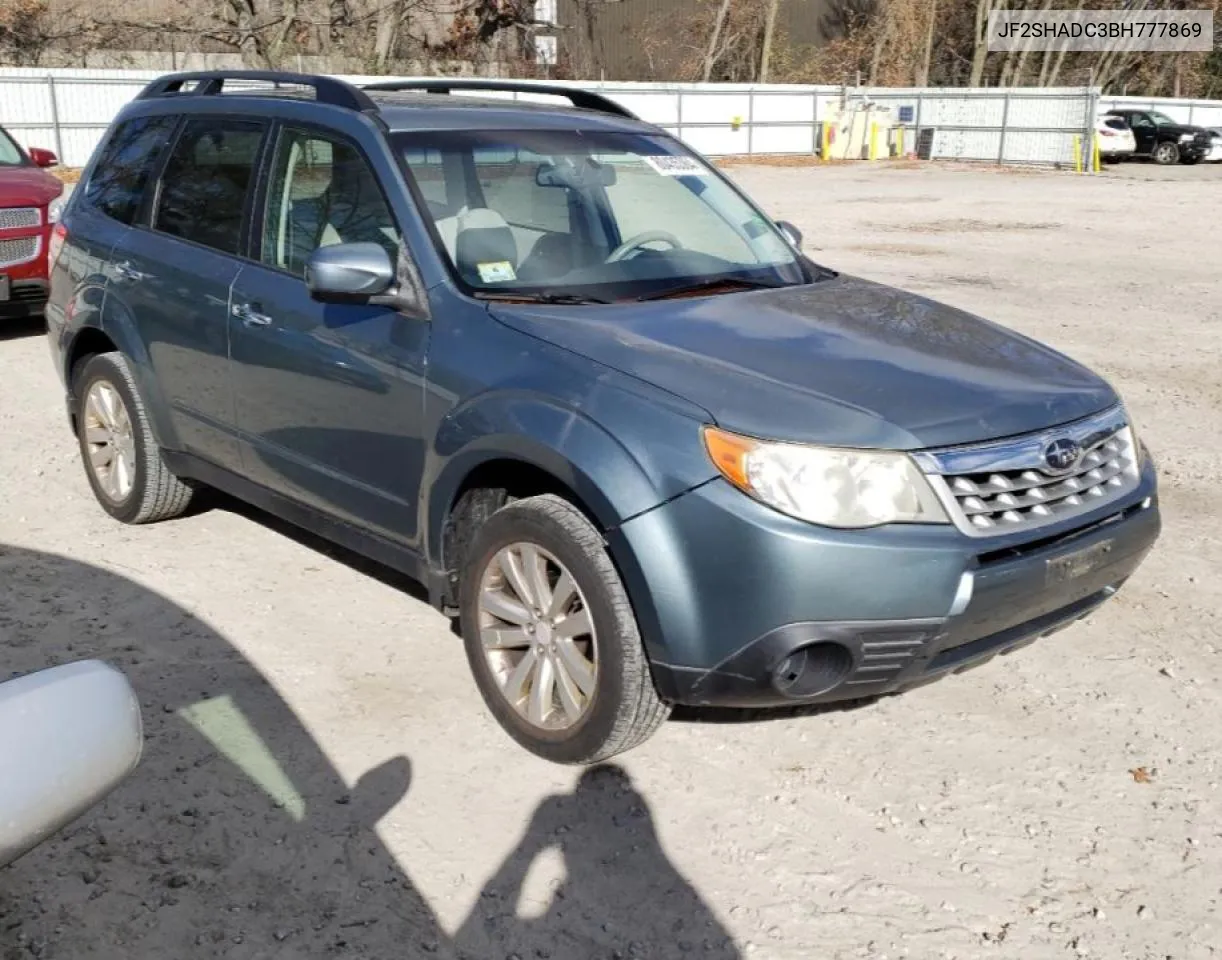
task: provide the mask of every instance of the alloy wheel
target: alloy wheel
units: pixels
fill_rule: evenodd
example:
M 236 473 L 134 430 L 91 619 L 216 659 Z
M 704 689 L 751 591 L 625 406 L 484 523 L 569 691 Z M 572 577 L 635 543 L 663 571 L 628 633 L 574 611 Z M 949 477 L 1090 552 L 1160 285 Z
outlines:
M 567 730 L 581 721 L 592 704 L 598 677 L 598 643 L 588 604 L 573 576 L 556 557 L 536 544 L 518 541 L 501 549 L 491 560 L 481 578 L 479 602 L 480 634 L 484 655 L 501 694 L 520 716 L 537 729 Z
M 85 398 L 81 428 L 84 432 L 88 466 L 99 488 L 108 499 L 117 504 L 124 502 L 130 495 L 135 484 L 136 456 L 133 426 L 125 405 L 115 387 L 106 380 L 96 380 L 91 384 Z

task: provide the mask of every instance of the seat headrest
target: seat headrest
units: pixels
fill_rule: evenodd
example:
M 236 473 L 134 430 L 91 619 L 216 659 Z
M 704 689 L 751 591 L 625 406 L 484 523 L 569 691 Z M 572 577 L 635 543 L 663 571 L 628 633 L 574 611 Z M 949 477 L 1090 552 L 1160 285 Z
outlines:
M 457 218 L 457 228 L 455 240 L 455 263 L 463 277 L 473 282 L 484 282 L 480 275 L 479 264 L 507 263 L 516 268 L 518 261 L 517 245 L 512 229 L 500 214 L 488 208 L 476 208 L 461 212 Z

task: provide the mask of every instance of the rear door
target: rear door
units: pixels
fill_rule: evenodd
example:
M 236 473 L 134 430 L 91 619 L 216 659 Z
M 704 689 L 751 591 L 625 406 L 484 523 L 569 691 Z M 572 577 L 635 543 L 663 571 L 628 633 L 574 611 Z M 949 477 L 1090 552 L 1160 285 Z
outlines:
M 246 442 L 246 474 L 253 479 L 296 500 L 407 546 L 416 545 L 418 493 L 423 466 L 422 407 L 429 324 L 384 306 L 321 303 L 311 298 L 304 281 L 305 262 L 319 246 L 357 242 L 380 243 L 395 260 L 404 255 L 401 232 L 373 168 L 357 144 L 335 132 L 285 125 L 277 136 L 261 219 L 259 263 L 246 266 L 235 284 L 230 322 L 238 423 Z
M 47 307 L 48 328 L 53 338 L 65 332 L 69 302 L 77 325 L 93 322 L 87 313 L 101 311 L 112 250 L 125 237 L 141 210 L 147 191 L 178 123 L 178 117 L 144 116 L 120 122 L 113 128 L 85 182 L 77 187 L 81 195 L 73 197 L 63 220 L 63 247 L 51 264 L 51 299 Z
M 230 290 L 240 271 L 260 153 L 267 124 L 258 120 L 208 115 L 187 118 L 170 152 L 145 224 L 138 224 L 122 238 L 114 253 L 110 289 L 121 296 L 144 346 L 167 409 L 177 448 L 235 472 L 241 468 L 240 446 L 236 436 L 232 386 L 229 367 L 228 319 Z

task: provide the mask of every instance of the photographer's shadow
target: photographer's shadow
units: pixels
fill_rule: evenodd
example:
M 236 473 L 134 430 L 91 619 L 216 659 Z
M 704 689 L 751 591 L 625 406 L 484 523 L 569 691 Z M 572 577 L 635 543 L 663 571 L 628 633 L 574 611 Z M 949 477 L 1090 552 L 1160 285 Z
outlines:
M 606 764 L 584 770 L 572 793 L 551 796 L 538 806 L 519 844 L 485 886 L 482 895 L 454 939 L 458 955 L 465 960 L 506 957 L 576 960 L 688 957 L 727 960 L 741 957 L 730 935 L 661 848 L 649 807 L 621 766 Z M 563 860 L 563 879 L 554 887 L 541 915 L 523 917 L 521 904 L 531 866 L 547 851 L 556 851 Z
M 0 544 L 0 678 L 96 656 L 125 672 L 141 702 L 146 740 L 143 758 L 131 776 L 103 803 L 0 873 L 0 960 L 43 956 L 76 960 L 199 960 L 283 960 L 337 956 L 399 958 L 424 954 L 445 956 L 449 942 L 431 909 L 377 833 L 376 824 L 408 795 L 413 772 L 406 756 L 393 757 L 373 766 L 350 786 L 275 687 L 233 643 L 175 602 L 127 577 L 66 557 Z

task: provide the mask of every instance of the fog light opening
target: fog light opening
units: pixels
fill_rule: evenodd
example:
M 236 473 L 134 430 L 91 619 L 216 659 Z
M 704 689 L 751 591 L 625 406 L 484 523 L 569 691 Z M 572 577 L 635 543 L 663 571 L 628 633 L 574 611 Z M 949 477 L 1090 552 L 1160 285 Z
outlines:
M 846 647 L 834 642 L 819 642 L 797 649 L 779 663 L 774 670 L 772 680 L 774 688 L 787 697 L 804 698 L 816 696 L 829 691 L 839 685 L 851 671 L 853 664 L 852 654 Z

